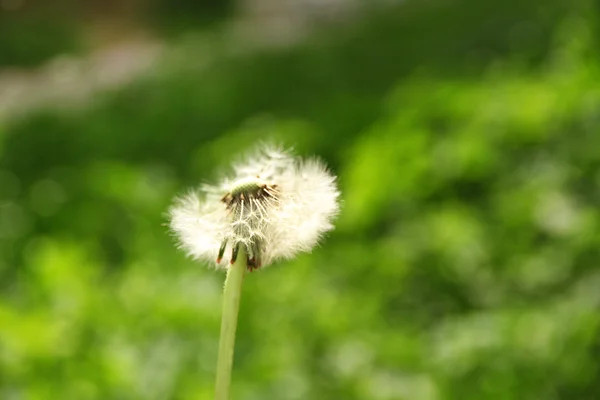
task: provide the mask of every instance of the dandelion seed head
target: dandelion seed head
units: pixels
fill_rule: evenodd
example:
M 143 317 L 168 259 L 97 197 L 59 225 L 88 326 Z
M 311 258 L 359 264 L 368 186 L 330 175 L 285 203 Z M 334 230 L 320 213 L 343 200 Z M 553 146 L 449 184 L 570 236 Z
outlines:
M 339 211 L 336 179 L 319 159 L 302 160 L 294 157 L 288 152 L 273 146 L 262 146 L 234 165 L 232 174 L 218 185 L 203 185 L 199 189 L 178 198 L 170 211 L 171 229 L 178 237 L 180 245 L 192 258 L 214 262 L 223 269 L 235 261 L 239 250 L 243 247 L 248 263 L 248 268 L 252 270 L 272 263 L 281 259 L 288 259 L 300 252 L 310 252 L 325 232 L 333 229 L 332 221 Z

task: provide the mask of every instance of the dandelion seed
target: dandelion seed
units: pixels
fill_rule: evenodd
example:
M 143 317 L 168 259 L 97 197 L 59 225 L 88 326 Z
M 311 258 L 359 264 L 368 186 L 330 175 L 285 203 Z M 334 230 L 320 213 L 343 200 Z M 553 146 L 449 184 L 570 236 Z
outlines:
M 225 179 L 220 185 L 206 185 L 177 199 L 170 211 L 171 229 L 179 238 L 180 245 L 192 258 L 213 261 L 219 266 L 227 269 L 227 263 L 234 264 L 242 246 L 247 259 L 248 270 L 252 270 L 272 263 L 277 260 L 290 258 L 299 252 L 308 252 L 315 246 L 323 234 L 333 228 L 332 221 L 339 211 L 338 200 L 339 195 L 335 178 L 318 159 L 301 160 L 282 150 L 271 146 L 262 146 L 240 163 L 234 164 L 232 177 Z

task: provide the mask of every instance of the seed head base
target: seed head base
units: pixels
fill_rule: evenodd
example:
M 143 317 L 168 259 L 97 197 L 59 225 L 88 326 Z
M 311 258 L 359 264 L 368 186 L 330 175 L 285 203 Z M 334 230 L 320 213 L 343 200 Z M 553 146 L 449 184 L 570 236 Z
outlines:
M 264 182 L 257 176 L 256 178 L 237 182 L 234 188 L 220 199 L 224 203 L 236 232 L 240 236 L 246 235 L 250 238 L 246 242 L 236 241 L 232 246 L 230 264 L 235 264 L 241 246 L 245 246 L 247 261 L 247 270 L 251 272 L 261 267 L 262 263 L 262 245 L 260 225 L 265 223 L 267 216 L 267 209 L 278 202 L 278 193 L 277 184 L 270 185 Z M 222 260 L 230 238 L 225 238 L 221 244 L 216 261 L 218 265 Z

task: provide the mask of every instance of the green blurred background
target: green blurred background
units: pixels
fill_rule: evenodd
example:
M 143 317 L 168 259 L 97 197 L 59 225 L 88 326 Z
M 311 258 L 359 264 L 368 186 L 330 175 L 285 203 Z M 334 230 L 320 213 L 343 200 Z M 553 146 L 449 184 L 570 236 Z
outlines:
M 335 229 L 313 253 L 247 276 L 242 301 L 233 378 L 233 399 L 371 399 L 375 400 L 510 399 L 600 399 L 600 56 L 599 5 L 597 1 L 531 0 L 417 0 L 365 2 L 358 0 L 203 0 L 55 1 L 1 0 L 0 5 L 0 400 L 61 399 L 208 399 L 212 397 L 224 273 L 184 258 L 167 231 L 165 213 L 175 195 L 211 177 L 259 139 L 272 138 L 294 147 L 299 155 L 321 155 L 339 177 L 344 206 Z

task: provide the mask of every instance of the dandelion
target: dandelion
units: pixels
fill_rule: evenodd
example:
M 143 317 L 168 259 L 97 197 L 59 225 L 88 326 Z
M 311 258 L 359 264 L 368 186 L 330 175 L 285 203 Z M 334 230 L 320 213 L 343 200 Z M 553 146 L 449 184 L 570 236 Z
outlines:
M 171 228 L 178 235 L 181 247 L 194 258 L 216 263 L 218 267 L 224 268 L 236 262 L 240 249 L 244 250 L 248 269 L 253 270 L 270 264 L 280 259 L 288 259 L 300 252 L 310 251 L 324 233 L 332 229 L 332 219 L 338 212 L 338 192 L 334 177 L 318 159 L 298 160 L 287 152 L 271 146 L 263 146 L 233 167 L 233 177 L 224 179 L 218 186 L 204 185 L 198 190 L 181 197 L 171 209 Z
M 300 160 L 288 152 L 272 146 L 262 146 L 234 166 L 232 174 L 217 185 L 203 185 L 199 189 L 177 199 L 170 211 L 170 228 L 178 237 L 180 246 L 193 258 L 214 263 L 217 267 L 228 270 L 224 289 L 223 312 L 217 364 L 215 400 L 229 399 L 235 337 L 243 277 L 246 270 L 252 271 L 282 259 L 288 259 L 300 252 L 309 252 L 316 245 L 323 234 L 333 228 L 332 221 L 339 211 L 338 199 L 339 195 L 335 178 L 318 159 Z

